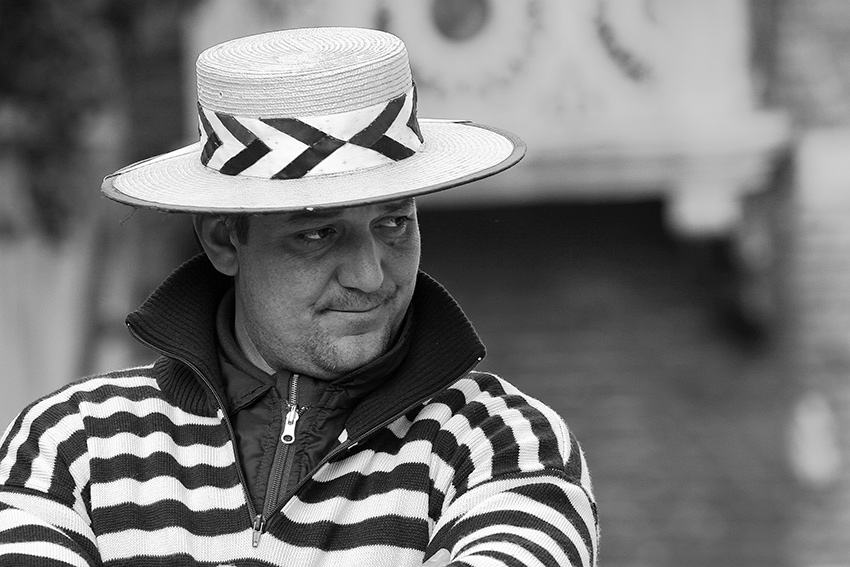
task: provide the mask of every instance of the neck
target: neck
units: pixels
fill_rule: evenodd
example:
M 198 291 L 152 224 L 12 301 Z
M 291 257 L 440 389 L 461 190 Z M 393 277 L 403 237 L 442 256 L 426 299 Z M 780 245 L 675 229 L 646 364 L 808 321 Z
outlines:
M 234 328 L 236 341 L 240 348 L 251 363 L 269 374 L 274 374 L 275 370 L 271 367 L 261 355 L 245 329 L 239 302 L 236 300 L 234 323 Z

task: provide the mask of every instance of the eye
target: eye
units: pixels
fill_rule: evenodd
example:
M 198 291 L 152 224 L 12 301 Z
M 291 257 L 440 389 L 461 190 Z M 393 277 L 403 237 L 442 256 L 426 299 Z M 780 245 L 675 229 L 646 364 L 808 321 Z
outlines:
M 307 244 L 320 243 L 335 234 L 336 230 L 331 227 L 323 227 L 297 233 L 295 237 L 298 241 Z
M 405 231 L 412 219 L 410 216 L 405 215 L 403 216 L 389 217 L 382 219 L 376 223 L 376 227 L 394 234 L 400 234 Z

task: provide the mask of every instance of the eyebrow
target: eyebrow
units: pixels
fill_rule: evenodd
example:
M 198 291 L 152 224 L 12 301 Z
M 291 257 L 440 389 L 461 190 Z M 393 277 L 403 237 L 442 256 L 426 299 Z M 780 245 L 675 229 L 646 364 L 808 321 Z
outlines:
M 322 220 L 337 217 L 347 208 L 338 208 L 296 211 L 289 214 L 287 222 L 309 221 Z M 416 201 L 412 196 L 395 201 L 376 204 L 379 208 L 378 210 L 379 214 L 395 211 L 413 206 Z

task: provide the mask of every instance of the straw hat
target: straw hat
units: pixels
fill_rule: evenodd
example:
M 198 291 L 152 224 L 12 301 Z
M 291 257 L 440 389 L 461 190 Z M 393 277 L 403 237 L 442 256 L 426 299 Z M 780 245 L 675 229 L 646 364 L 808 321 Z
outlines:
M 380 31 L 355 28 L 305 28 L 266 33 L 225 42 L 203 52 L 196 61 L 200 142 L 126 167 L 106 177 L 101 188 L 109 198 L 135 206 L 173 211 L 202 212 L 266 212 L 359 205 L 434 192 L 486 177 L 514 165 L 524 155 L 525 144 L 512 133 L 466 121 L 416 119 L 416 93 L 404 44 L 396 36 Z

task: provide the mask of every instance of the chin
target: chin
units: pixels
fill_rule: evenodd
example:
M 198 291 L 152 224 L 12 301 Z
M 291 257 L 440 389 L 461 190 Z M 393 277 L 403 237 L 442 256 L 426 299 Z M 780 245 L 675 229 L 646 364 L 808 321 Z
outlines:
M 384 354 L 389 346 L 389 341 L 385 333 L 349 336 L 335 340 L 317 359 L 318 366 L 336 376 L 340 376 L 355 370 L 371 362 Z

